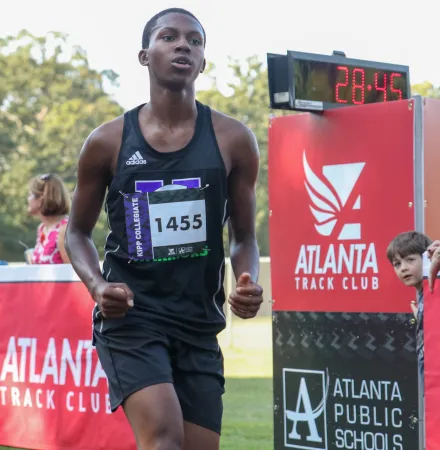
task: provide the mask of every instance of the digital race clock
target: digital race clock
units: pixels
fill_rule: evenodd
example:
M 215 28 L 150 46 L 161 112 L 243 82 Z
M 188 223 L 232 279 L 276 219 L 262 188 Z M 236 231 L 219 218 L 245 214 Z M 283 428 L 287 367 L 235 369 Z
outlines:
M 330 56 L 288 51 L 286 55 L 268 54 L 268 66 L 270 101 L 271 109 L 281 109 L 319 111 L 331 108 L 385 102 L 410 98 L 409 67 L 400 65 L 359 60 L 346 58 L 343 54 L 334 54 Z

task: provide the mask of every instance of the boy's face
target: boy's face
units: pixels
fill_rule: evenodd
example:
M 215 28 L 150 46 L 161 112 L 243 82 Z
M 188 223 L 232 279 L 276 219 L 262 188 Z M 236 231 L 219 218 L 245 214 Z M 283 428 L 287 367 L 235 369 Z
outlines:
M 393 263 L 394 269 L 397 275 L 402 282 L 407 286 L 419 288 L 423 281 L 423 265 L 422 256 L 418 254 L 414 254 L 402 258 L 397 254 L 393 259 Z

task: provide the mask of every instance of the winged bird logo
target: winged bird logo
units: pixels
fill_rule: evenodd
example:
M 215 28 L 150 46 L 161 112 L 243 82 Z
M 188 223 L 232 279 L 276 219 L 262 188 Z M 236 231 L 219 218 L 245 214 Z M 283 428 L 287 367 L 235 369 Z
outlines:
M 360 194 L 355 196 L 354 190 L 365 164 L 364 162 L 322 166 L 322 177 L 313 172 L 309 165 L 304 150 L 303 155 L 303 165 L 305 177 L 305 187 L 311 200 L 310 209 L 315 219 L 315 227 L 319 234 L 327 236 L 338 233 L 338 240 L 352 240 L 361 238 L 361 223 L 347 223 L 337 226 L 338 221 L 342 221 L 343 216 L 346 216 L 347 210 L 359 210 L 361 206 L 361 198 Z

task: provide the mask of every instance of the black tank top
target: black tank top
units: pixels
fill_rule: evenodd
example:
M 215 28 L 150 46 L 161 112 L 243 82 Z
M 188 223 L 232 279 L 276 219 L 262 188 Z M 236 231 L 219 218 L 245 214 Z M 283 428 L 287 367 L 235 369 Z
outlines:
M 103 276 L 108 282 L 125 282 L 134 293 L 134 305 L 123 319 L 102 320 L 98 306 L 94 307 L 94 322 L 98 330 L 105 333 L 108 329 L 138 325 L 159 330 L 171 336 L 196 345 L 211 348 L 216 344 L 216 336 L 225 326 L 223 307 L 225 296 L 223 287 L 224 267 L 223 228 L 228 218 L 226 169 L 216 140 L 209 107 L 196 102 L 198 112 L 194 134 L 187 146 L 177 151 L 166 153 L 158 152 L 147 143 L 140 129 L 138 116 L 142 105 L 125 113 L 122 142 L 115 175 L 109 187 L 105 204 L 110 232 L 106 240 Z

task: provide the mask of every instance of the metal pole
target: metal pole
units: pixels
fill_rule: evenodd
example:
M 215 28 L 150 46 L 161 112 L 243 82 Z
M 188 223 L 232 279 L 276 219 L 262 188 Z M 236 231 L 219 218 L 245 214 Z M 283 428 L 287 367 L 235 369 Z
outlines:
M 424 206 L 424 142 L 423 119 L 423 100 L 421 96 L 416 96 L 412 99 L 414 103 L 414 198 L 415 230 L 421 232 L 425 232 L 424 213 L 425 215 Z M 419 450 L 425 450 L 425 411 L 423 386 L 420 374 L 418 369 L 419 383 L 419 410 L 418 415 L 419 437 Z

